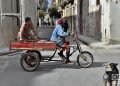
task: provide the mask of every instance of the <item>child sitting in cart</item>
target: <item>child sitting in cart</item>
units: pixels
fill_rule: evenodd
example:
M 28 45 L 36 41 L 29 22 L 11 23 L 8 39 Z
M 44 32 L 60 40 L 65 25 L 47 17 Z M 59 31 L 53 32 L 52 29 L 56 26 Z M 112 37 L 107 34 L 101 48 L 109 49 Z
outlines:
M 69 35 L 69 33 L 64 32 L 63 24 L 63 20 L 61 19 L 60 18 L 57 22 L 57 24 L 53 32 L 51 37 L 51 41 L 57 42 L 55 43 L 59 46 L 57 47 L 61 47 L 61 49 L 59 53 L 57 54 L 61 57 L 66 57 L 63 55 L 63 51 L 66 49 L 64 47 L 66 46 L 64 45 L 66 41 L 65 38 L 65 37 Z M 69 63 L 70 62 L 69 57 L 69 56 L 65 58 L 65 60 L 66 58 L 65 63 Z M 69 46 L 69 43 L 68 44 Z M 67 50 L 66 51 L 67 53 Z
M 31 19 L 30 17 L 26 17 L 25 20 L 24 24 L 23 22 L 20 28 L 20 31 L 18 33 L 18 38 L 17 36 L 18 40 L 22 41 L 23 40 L 35 40 L 35 37 L 32 32 L 34 32 L 34 33 L 37 37 L 38 38 L 39 38 L 38 34 L 36 32 Z

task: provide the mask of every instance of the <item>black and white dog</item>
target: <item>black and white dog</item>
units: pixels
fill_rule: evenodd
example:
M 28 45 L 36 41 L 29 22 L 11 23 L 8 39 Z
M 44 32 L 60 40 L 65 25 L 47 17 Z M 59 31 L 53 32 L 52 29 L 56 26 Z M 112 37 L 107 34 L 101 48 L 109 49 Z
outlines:
M 104 72 L 103 78 L 105 86 L 117 86 L 119 77 L 119 71 L 117 67 L 118 64 L 114 63 L 109 63 L 111 64 L 105 65 L 105 74 Z

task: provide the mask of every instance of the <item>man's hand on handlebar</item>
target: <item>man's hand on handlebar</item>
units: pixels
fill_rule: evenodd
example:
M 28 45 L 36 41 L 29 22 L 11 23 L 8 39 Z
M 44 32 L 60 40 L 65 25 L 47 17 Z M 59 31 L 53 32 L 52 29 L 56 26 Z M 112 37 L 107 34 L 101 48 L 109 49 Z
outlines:
M 70 32 L 69 31 L 68 36 L 74 36 L 74 33 Z

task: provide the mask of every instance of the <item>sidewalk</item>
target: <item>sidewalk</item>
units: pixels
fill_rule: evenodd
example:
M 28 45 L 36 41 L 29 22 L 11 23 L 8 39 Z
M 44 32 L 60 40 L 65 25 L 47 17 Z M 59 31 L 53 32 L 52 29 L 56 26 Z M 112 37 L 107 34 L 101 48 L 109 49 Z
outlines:
M 0 56 L 4 56 L 3 55 L 14 53 L 19 51 L 15 50 L 9 50 L 9 47 L 2 47 L 4 48 L 0 48 Z
M 81 40 L 84 44 L 88 45 L 93 48 L 98 49 L 120 49 L 120 44 L 106 44 L 100 41 L 96 40 L 93 38 L 87 36 L 81 35 L 79 35 L 80 42 Z

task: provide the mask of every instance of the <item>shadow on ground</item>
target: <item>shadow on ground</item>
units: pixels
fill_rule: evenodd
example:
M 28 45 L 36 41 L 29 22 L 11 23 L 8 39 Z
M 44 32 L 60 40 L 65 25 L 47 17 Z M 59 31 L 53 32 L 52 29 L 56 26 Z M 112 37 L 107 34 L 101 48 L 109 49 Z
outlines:
M 104 67 L 104 65 L 108 62 L 94 62 L 92 66 L 89 68 L 95 68 L 100 67 Z
M 65 69 L 63 68 L 67 69 L 65 68 L 70 69 L 80 69 L 82 67 L 79 67 L 75 61 L 72 61 L 72 63 L 66 64 L 62 63 L 64 62 L 58 61 L 60 62 L 49 62 L 41 63 L 40 68 L 39 66 L 38 71 L 47 71 L 55 69 L 60 69 L 58 68 Z
M 59 68 L 64 69 L 64 68 L 67 69 L 65 68 L 70 69 L 81 69 L 81 67 L 77 65 L 76 61 L 71 62 L 73 63 L 65 64 L 61 62 L 50 62 L 46 63 L 48 62 L 44 63 L 41 63 L 41 64 L 37 71 L 48 71 L 56 69 L 61 69 Z M 91 68 L 104 67 L 104 65 L 108 62 L 94 62 L 92 66 L 88 67 Z

